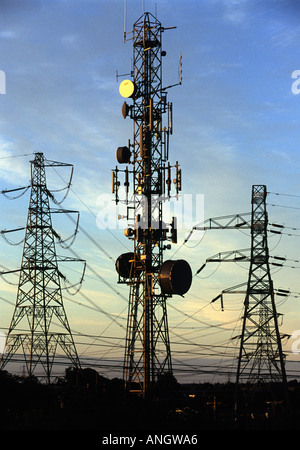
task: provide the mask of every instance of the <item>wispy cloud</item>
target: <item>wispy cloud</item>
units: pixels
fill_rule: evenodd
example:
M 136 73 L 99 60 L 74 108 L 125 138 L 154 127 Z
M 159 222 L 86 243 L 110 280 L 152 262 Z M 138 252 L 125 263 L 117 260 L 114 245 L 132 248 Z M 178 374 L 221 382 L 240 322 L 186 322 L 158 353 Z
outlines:
M 18 33 L 16 31 L 12 30 L 7 30 L 5 31 L 1 31 L 0 34 L 0 39 L 16 39 L 18 37 Z
M 232 23 L 237 24 L 239 25 L 244 23 L 247 18 L 247 8 L 249 0 L 226 0 L 223 2 L 223 6 L 225 10 L 224 13 L 224 19 Z
M 0 167 L 0 178 L 12 184 L 19 184 L 15 187 L 17 187 L 24 183 L 28 183 L 29 177 L 29 171 L 28 164 L 22 154 L 20 155 L 16 154 L 14 146 L 11 141 L 7 141 L 0 137 L 0 158 L 1 162 Z

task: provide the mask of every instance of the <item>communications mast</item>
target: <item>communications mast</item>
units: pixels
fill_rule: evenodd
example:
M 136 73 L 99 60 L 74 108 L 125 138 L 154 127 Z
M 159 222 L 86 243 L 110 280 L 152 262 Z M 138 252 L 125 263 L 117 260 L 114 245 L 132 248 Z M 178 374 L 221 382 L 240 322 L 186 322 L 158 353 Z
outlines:
M 163 216 L 163 204 L 171 199 L 172 184 L 175 186 L 175 197 L 178 197 L 181 187 L 181 170 L 177 161 L 172 167 L 168 161 L 169 149 L 169 138 L 173 131 L 172 116 L 172 104 L 167 101 L 167 89 L 173 86 L 163 87 L 162 80 L 162 58 L 167 54 L 162 48 L 162 36 L 165 29 L 151 13 L 146 12 L 134 23 L 132 32 L 133 56 L 130 78 L 120 82 L 119 92 L 125 99 L 122 108 L 122 116 L 133 119 L 133 139 L 128 145 L 117 148 L 116 157 L 119 164 L 125 164 L 127 168 L 120 170 L 117 166 L 112 172 L 112 190 L 115 195 L 116 204 L 120 203 L 119 192 L 121 184 L 119 180 L 120 173 L 124 174 L 124 201 L 127 207 L 126 219 L 129 226 L 125 231 L 125 235 L 133 244 L 133 251 L 121 255 L 116 262 L 116 267 L 119 277 L 119 283 L 126 283 L 129 287 L 129 302 L 124 364 L 124 374 L 125 388 L 146 397 L 155 381 L 163 374 L 172 372 L 172 367 L 167 312 L 167 300 L 174 295 L 183 295 L 189 290 L 192 280 L 192 273 L 189 264 L 183 260 L 164 260 L 164 252 L 177 242 L 177 232 L 176 217 L 168 218 L 169 223 L 165 222 Z

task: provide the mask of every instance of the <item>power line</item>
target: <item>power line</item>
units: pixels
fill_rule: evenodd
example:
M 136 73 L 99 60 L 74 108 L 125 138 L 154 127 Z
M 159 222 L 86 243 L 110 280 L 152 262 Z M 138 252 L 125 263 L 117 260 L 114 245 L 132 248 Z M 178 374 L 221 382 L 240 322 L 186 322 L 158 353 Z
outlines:
M 27 154 L 13 155 L 0 157 L 1 160 L 6 159 L 16 158 L 19 157 L 30 156 L 34 154 L 35 153 L 29 153 Z
M 104 248 L 99 245 L 99 243 L 94 240 L 87 231 L 80 227 L 80 228 L 83 232 L 91 241 L 94 245 L 95 245 L 109 257 L 109 259 L 112 259 L 110 255 L 105 251 L 102 249 Z M 98 221 L 98 218 L 94 213 L 88 206 L 71 187 L 70 189 L 71 191 L 76 197 L 85 207 Z M 120 244 L 126 248 L 127 248 L 124 243 L 123 241 L 119 240 L 119 238 L 113 233 L 111 229 L 103 224 L 105 228 Z M 61 179 L 65 182 L 65 181 L 61 175 L 57 172 L 55 168 L 54 169 L 55 171 Z
M 284 196 L 293 197 L 300 198 L 300 195 L 292 194 L 280 193 L 276 193 L 268 191 L 267 193 L 268 195 L 271 194 L 279 196 Z

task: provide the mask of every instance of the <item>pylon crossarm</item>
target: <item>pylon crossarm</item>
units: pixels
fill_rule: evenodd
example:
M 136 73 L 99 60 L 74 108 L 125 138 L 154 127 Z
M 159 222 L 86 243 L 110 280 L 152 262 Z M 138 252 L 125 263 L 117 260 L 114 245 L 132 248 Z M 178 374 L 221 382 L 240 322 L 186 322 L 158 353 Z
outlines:
M 73 164 L 49 160 L 46 158 L 44 158 L 43 165 L 45 167 L 73 167 Z M 34 162 L 33 160 L 32 162 Z
M 193 230 L 199 230 L 220 229 L 236 229 L 243 228 L 247 229 L 251 228 L 251 221 L 249 221 L 248 217 L 251 216 L 251 211 L 246 213 L 242 213 L 230 215 L 216 217 L 207 219 L 203 222 L 193 227 Z
M 12 189 L 8 189 L 0 191 L 0 194 L 2 194 L 7 198 L 10 200 L 14 200 L 19 198 L 25 194 L 31 186 L 29 185 L 24 187 Z M 16 192 L 18 191 L 22 191 L 21 194 L 18 195 L 13 197 L 8 196 L 7 194 L 11 192 Z
M 14 232 L 19 231 L 25 230 L 25 227 L 19 227 L 19 228 L 8 230 L 4 229 L 6 230 L 1 230 L 0 233 L 3 234 Z
M 0 275 L 4 275 L 12 273 L 20 272 L 22 270 L 20 269 L 13 269 L 15 270 L 2 271 L 1 270 Z
M 246 290 L 240 288 L 247 286 L 247 282 L 243 282 L 245 283 L 241 283 L 232 287 L 227 288 L 223 290 L 222 289 L 222 294 L 245 294 L 246 292 Z
M 249 262 L 250 260 L 250 255 L 251 249 L 249 248 L 250 249 L 245 249 L 230 251 L 221 252 L 217 254 L 206 259 L 206 262 L 244 262 L 242 261 Z
M 215 229 L 237 229 L 235 230 L 244 229 L 251 229 L 251 219 L 250 222 L 248 218 L 252 214 L 247 212 L 247 213 L 236 214 L 216 217 L 207 219 L 201 223 L 194 226 L 185 239 L 184 243 L 188 242 L 192 234 L 196 230 L 201 231 L 205 231 Z

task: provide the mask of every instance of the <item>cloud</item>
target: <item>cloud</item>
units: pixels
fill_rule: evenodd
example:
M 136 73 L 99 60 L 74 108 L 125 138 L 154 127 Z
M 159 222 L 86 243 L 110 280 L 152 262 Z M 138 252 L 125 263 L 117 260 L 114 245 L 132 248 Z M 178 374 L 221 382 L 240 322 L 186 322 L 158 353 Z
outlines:
M 277 19 L 272 20 L 268 28 L 271 44 L 283 50 L 287 47 L 294 46 L 298 41 L 299 36 L 300 26 L 292 27 L 289 21 L 285 21 Z
M 223 16 L 225 20 L 238 25 L 243 24 L 248 17 L 247 12 L 248 0 L 225 0 L 223 4 L 224 9 L 225 7 L 224 15 L 225 16 Z
M 0 137 L 0 158 L 1 162 L 0 169 L 0 178 L 1 178 L 11 184 L 15 184 L 17 188 L 24 184 L 27 185 L 29 180 L 29 172 L 28 163 L 24 160 L 23 155 L 16 155 L 16 154 L 13 142 L 4 139 Z
M 71 34 L 63 36 L 61 40 L 63 45 L 68 46 L 66 47 L 71 47 L 75 45 L 78 41 L 78 37 L 77 36 L 73 34 Z
M 0 39 L 16 39 L 18 37 L 18 33 L 16 31 L 12 30 L 8 30 L 0 32 Z

